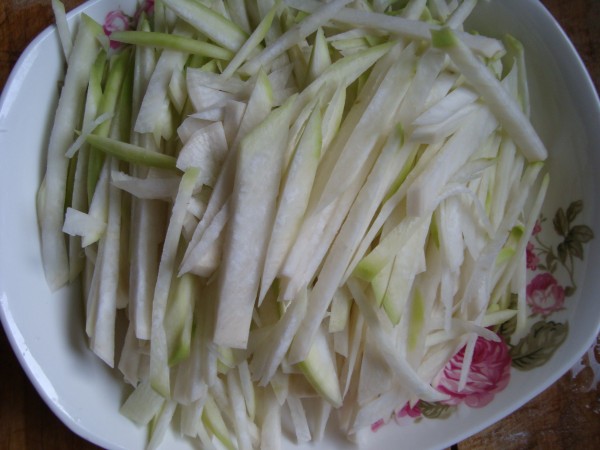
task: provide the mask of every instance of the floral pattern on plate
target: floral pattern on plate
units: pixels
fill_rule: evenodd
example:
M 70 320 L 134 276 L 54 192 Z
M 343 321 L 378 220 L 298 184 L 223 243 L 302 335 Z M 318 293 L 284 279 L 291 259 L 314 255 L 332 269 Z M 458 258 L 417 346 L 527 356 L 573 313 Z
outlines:
M 529 313 L 527 322 L 532 324 L 525 335 L 516 340 L 517 319 L 514 317 L 493 330 L 502 338 L 496 342 L 480 337 L 476 341 L 471 368 L 464 389 L 459 389 L 460 376 L 465 350 L 464 346 L 447 364 L 440 375 L 437 389 L 449 395 L 451 400 L 435 403 L 420 401 L 413 405 L 407 404 L 395 413 L 394 418 L 399 425 L 422 420 L 422 418 L 441 419 L 449 417 L 460 403 L 475 408 L 483 407 L 490 403 L 496 394 L 506 388 L 510 380 L 511 367 L 523 371 L 530 370 L 545 364 L 565 340 L 568 332 L 568 321 L 547 320 L 565 309 L 567 303 L 577 290 L 576 275 L 577 260 L 584 261 L 584 245 L 595 237 L 593 231 L 589 226 L 576 222 L 583 209 L 583 202 L 579 200 L 571 203 L 566 209 L 558 208 L 550 224 L 547 217 L 541 215 L 533 230 L 531 239 L 526 248 L 527 267 L 529 279 L 526 290 L 526 301 Z M 373 423 L 372 430 L 376 431 L 384 424 L 383 420 Z

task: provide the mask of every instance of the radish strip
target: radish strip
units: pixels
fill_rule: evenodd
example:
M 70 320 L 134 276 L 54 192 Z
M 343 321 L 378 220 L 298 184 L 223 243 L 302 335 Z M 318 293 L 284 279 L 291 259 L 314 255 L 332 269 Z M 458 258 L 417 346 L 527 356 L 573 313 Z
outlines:
M 369 28 L 377 30 L 384 30 L 393 34 L 398 34 L 409 39 L 431 41 L 431 31 L 440 28 L 420 21 L 406 19 L 402 17 L 357 10 L 357 9 L 343 8 L 335 14 L 334 20 L 355 26 Z M 480 53 L 487 57 L 492 57 L 505 51 L 503 46 L 498 40 L 482 36 L 469 35 L 463 32 L 456 32 L 471 49 Z M 286 4 L 296 9 L 306 12 L 312 13 L 320 7 L 321 3 L 314 0 L 285 0 Z
M 90 340 L 90 346 L 93 351 L 110 366 L 114 367 L 115 335 L 116 311 L 117 307 L 116 300 L 119 276 L 119 266 L 120 250 L 119 243 L 121 220 L 121 191 L 115 187 L 109 186 L 109 202 L 108 221 L 105 234 L 100 244 L 102 251 L 102 264 L 96 266 L 95 270 L 100 271 L 100 277 L 98 291 L 98 300 L 96 306 L 94 330 Z M 112 166 L 116 168 L 116 161 L 112 160 Z M 110 161 L 106 161 L 107 166 Z
M 488 107 L 493 111 L 499 121 L 529 161 L 537 161 L 544 160 L 547 156 L 547 150 L 525 114 L 489 70 L 468 48 L 458 35 L 447 27 L 438 31 L 432 32 L 433 45 L 446 51 L 465 77 L 475 88 L 487 102 Z
M 57 290 L 69 280 L 69 269 L 66 244 L 62 232 L 68 162 L 64 155 L 65 149 L 70 145 L 73 134 L 73 124 L 78 123 L 83 107 L 81 100 L 84 96 L 93 63 L 98 49 L 96 37 L 101 31 L 100 26 L 84 15 L 68 63 L 68 68 L 57 108 L 55 121 L 51 132 L 48 149 L 45 189 L 45 199 L 40 220 L 41 224 L 42 257 L 47 281 L 52 290 Z
M 241 30 L 238 26 L 221 15 L 199 2 L 188 0 L 162 0 L 163 3 L 179 16 L 182 20 L 186 21 L 215 42 L 232 51 L 237 51 L 246 39 L 246 33 Z
M 283 150 L 287 137 L 294 98 L 292 97 L 285 105 L 275 110 L 254 130 L 241 141 L 233 195 L 233 212 L 230 221 L 219 280 L 219 301 L 214 342 L 219 345 L 241 348 L 246 348 L 252 312 L 260 281 L 260 270 L 264 261 L 268 236 L 275 212 L 276 191 L 280 181 L 284 154 Z M 263 146 L 264 140 L 271 140 L 271 146 Z
M 73 43 L 67 20 L 64 4 L 59 0 L 52 0 L 52 8 L 60 41 L 64 56 L 66 61 L 68 61 L 73 47 Z
M 175 265 L 175 261 L 178 244 L 188 203 L 193 191 L 198 173 L 198 169 L 190 169 L 183 174 L 178 194 L 172 209 L 171 218 L 167 230 L 158 272 L 152 305 L 151 352 L 150 368 L 152 385 L 154 389 L 166 398 L 170 398 L 169 373 L 166 336 L 163 322 L 165 317 L 168 296 Z
M 226 78 L 230 78 L 258 46 L 265 37 L 271 26 L 276 12 L 279 7 L 277 2 L 263 18 L 256 28 L 230 61 L 225 69 L 222 73 L 222 77 Z
M 191 38 L 174 34 L 144 31 L 116 31 L 111 33 L 110 40 L 114 41 L 141 46 L 148 46 L 169 49 L 191 54 L 195 54 L 216 59 L 227 60 L 233 58 L 233 53 L 229 50 L 204 42 Z
M 266 66 L 270 63 L 278 56 L 312 33 L 329 20 L 337 15 L 342 7 L 351 2 L 351 0 L 332 0 L 331 2 L 319 6 L 312 14 L 296 25 L 291 28 L 282 35 L 273 43 L 267 47 L 258 55 L 250 60 L 240 68 L 241 72 L 251 75 L 257 73 L 260 68 Z

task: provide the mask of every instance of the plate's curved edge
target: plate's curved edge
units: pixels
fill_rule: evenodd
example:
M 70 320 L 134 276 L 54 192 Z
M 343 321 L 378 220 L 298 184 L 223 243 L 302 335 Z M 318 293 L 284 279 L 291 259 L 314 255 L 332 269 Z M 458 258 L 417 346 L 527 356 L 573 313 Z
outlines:
M 571 353 L 561 364 L 561 369 L 556 371 L 533 389 L 529 391 L 516 402 L 512 404 L 508 410 L 499 411 L 470 429 L 446 440 L 443 444 L 444 449 L 469 438 L 507 417 L 549 388 L 568 372 L 585 354 L 587 350 L 595 343 L 600 332 L 600 321 L 598 319 L 595 332 L 590 334 L 579 353 Z M 586 87 L 582 90 L 596 92 L 596 99 L 585 97 L 586 107 L 594 110 L 596 117 L 600 119 L 600 95 L 595 86 L 594 82 L 586 65 L 570 37 L 548 9 L 540 0 L 530 0 L 526 2 L 544 21 L 544 28 L 550 27 L 560 34 L 562 42 L 571 50 L 565 53 L 572 61 L 571 72 L 577 72 L 572 76 L 580 80 L 585 80 Z M 594 216 L 600 216 L 600 211 L 597 207 Z M 600 319 L 600 306 L 597 313 Z
M 96 445 L 106 448 L 114 448 L 114 445 L 101 437 L 91 433 L 85 428 L 78 424 L 77 420 L 70 415 L 62 406 L 51 382 L 46 376 L 44 372 L 30 352 L 23 336 L 12 315 L 6 294 L 1 292 L 0 297 L 0 323 L 1 323 L 8 341 L 21 367 L 38 394 L 53 413 L 62 423 L 74 433 L 86 440 Z

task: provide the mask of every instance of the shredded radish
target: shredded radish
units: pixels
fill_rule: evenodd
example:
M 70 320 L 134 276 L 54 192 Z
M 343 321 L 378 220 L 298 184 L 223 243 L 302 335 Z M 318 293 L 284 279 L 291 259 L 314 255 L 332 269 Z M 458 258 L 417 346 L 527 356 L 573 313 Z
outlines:
M 92 351 L 133 387 L 120 412 L 135 423 L 150 427 L 147 448 L 158 448 L 175 416 L 181 433 L 203 448 L 280 449 L 288 435 L 299 444 L 320 440 L 334 423 L 353 442 L 366 441 L 371 430 L 384 425 L 404 405 L 448 400 L 438 385 L 444 365 L 462 349 L 464 354 L 457 387 L 464 388 L 469 378 L 477 339 L 500 340 L 494 329 L 514 319 L 519 330 L 526 326 L 526 249 L 550 183 L 542 162 L 548 154 L 531 121 L 526 71 L 526 51 L 514 37 L 503 41 L 465 30 L 466 19 L 477 7 L 477 0 L 348 1 L 286 0 L 163 0 L 154 4 L 154 13 L 135 16 L 135 29 L 113 35 L 124 45 L 107 53 L 97 41 L 102 28 L 87 17 L 81 20 L 71 51 L 62 4 L 52 0 L 68 66 L 49 143 L 46 174 L 37 199 L 44 265 L 49 285 L 55 290 L 80 275 L 85 301 L 85 328 Z M 118 310 L 127 321 L 125 333 L 116 333 Z

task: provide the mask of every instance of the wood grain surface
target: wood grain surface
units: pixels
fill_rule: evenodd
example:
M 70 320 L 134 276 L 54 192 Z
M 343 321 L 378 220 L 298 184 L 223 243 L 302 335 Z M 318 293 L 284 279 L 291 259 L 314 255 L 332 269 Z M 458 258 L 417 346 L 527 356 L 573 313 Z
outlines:
M 589 367 L 574 378 L 568 373 L 548 389 L 506 418 L 476 435 L 453 446 L 452 449 L 469 450 L 496 449 L 500 450 L 543 449 L 600 449 L 600 391 L 596 385 L 589 389 L 593 374 Z M 2 330 L 0 334 L 0 450 L 50 450 L 93 449 L 97 447 L 81 439 L 60 422 L 40 398 L 18 363 Z M 3 88 L 10 72 L 19 56 L 33 38 L 54 20 L 49 0 L 0 0 L 0 88 Z M 542 0 L 561 25 L 578 50 L 594 81 L 597 91 L 600 91 L 600 0 Z M 63 0 L 68 11 L 82 2 L 81 0 Z M 598 340 L 593 357 L 600 362 L 600 340 Z

